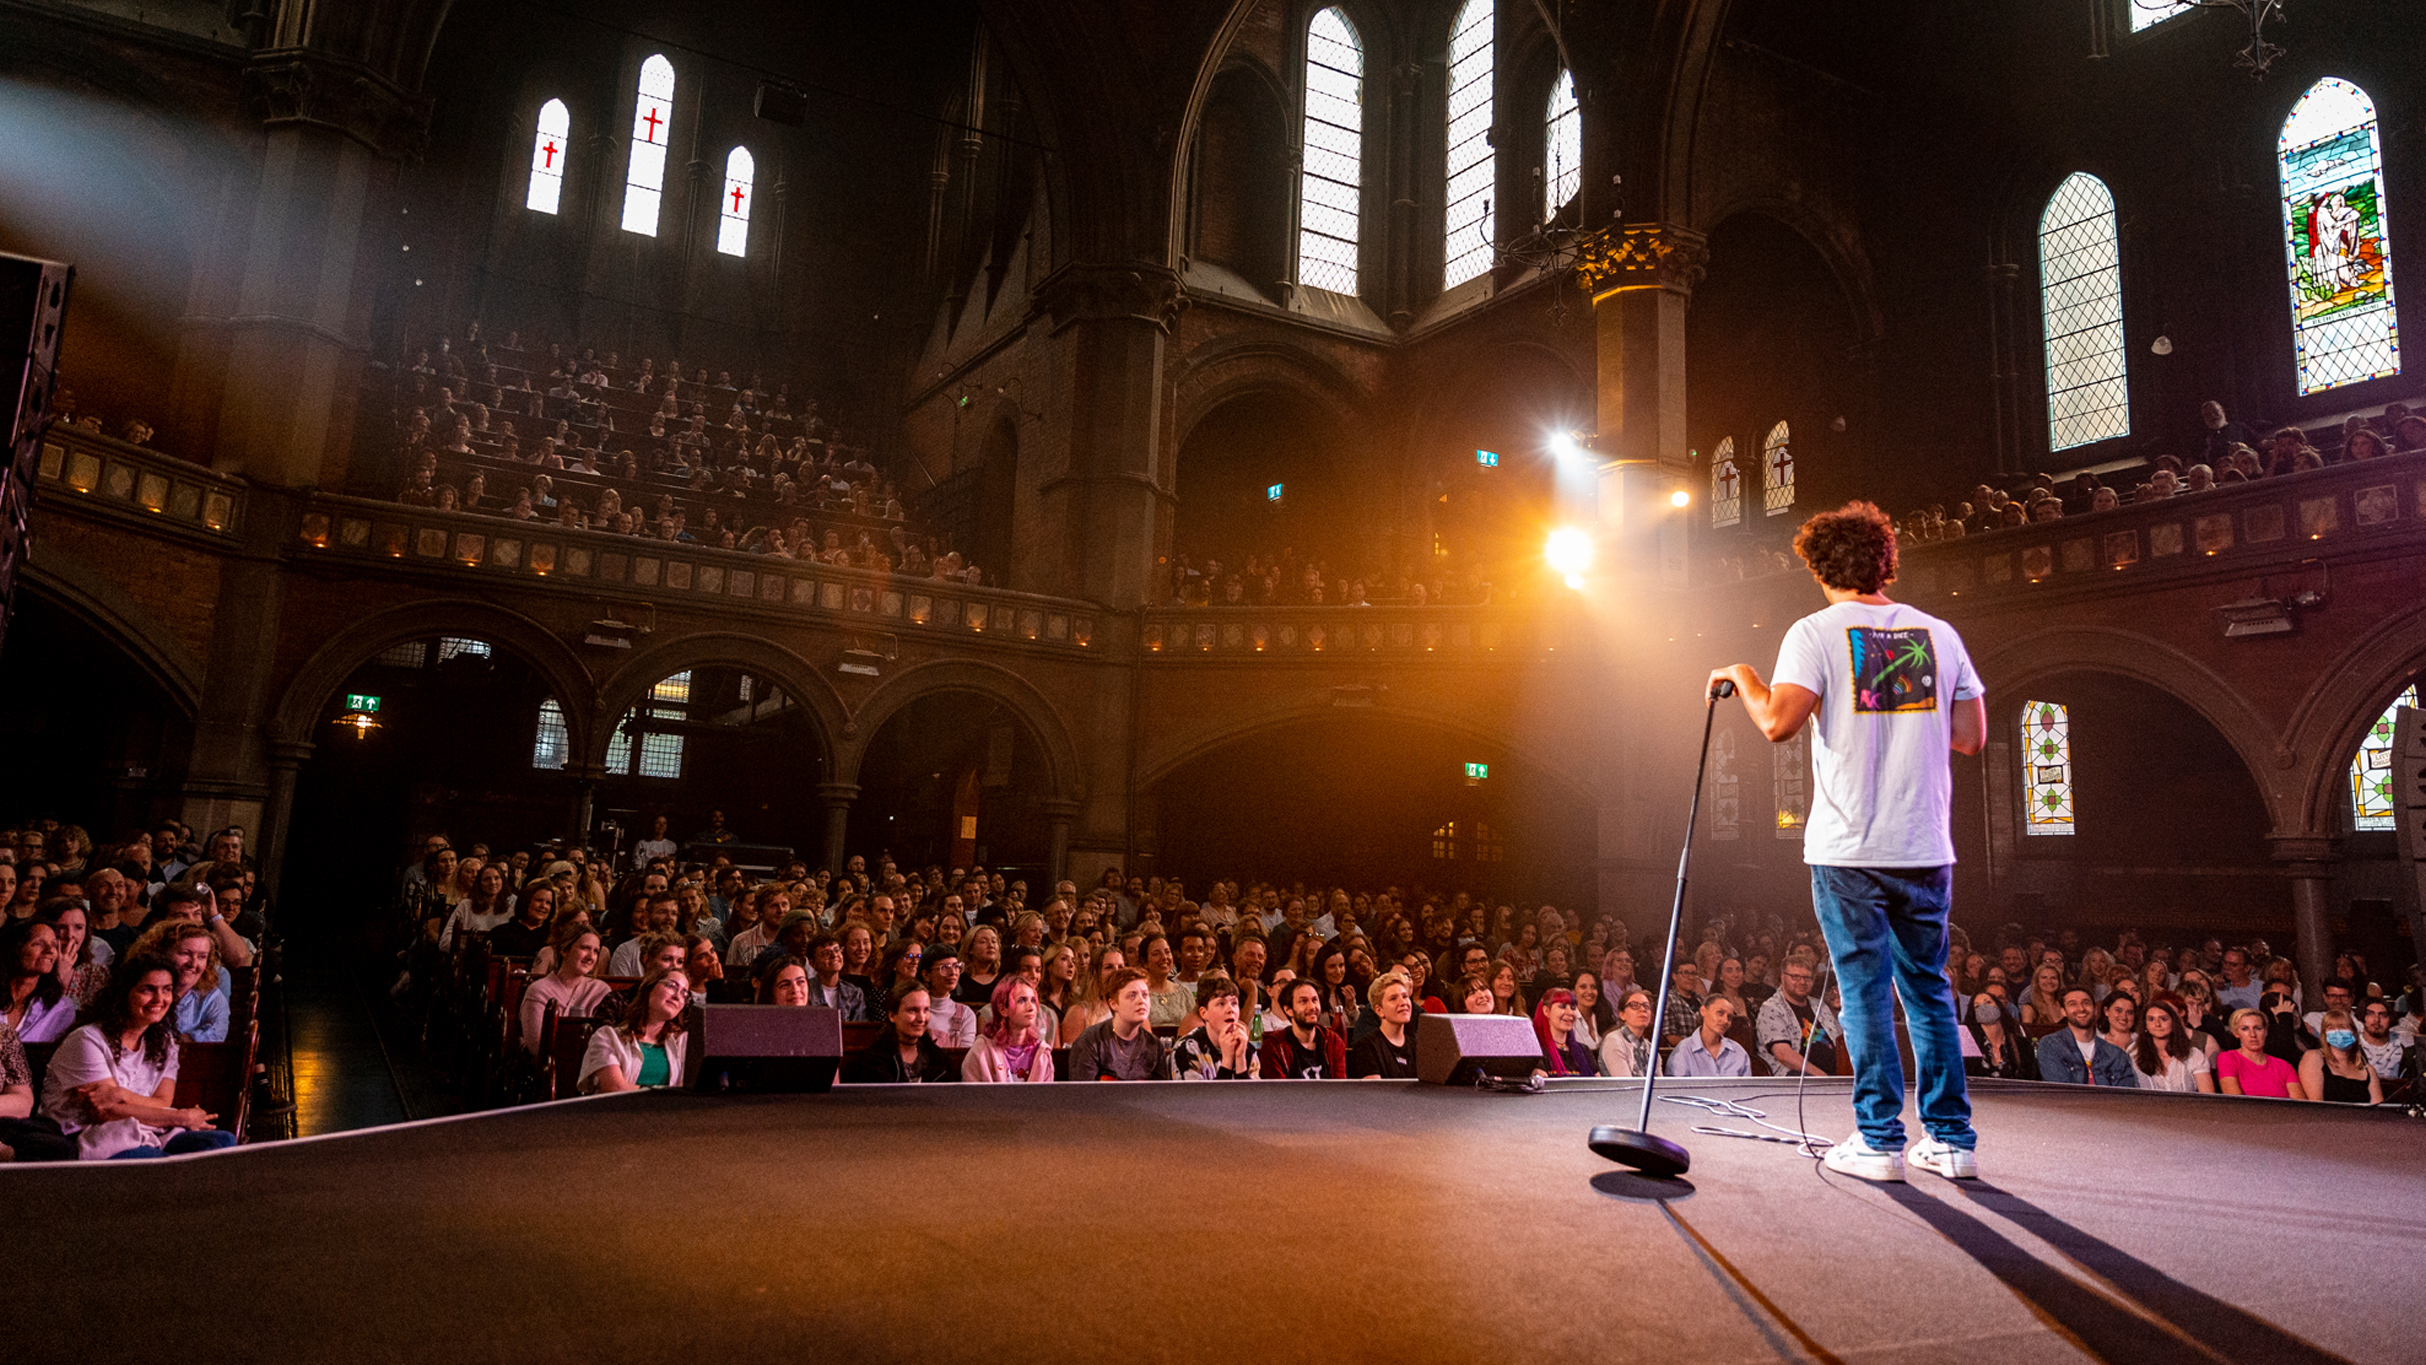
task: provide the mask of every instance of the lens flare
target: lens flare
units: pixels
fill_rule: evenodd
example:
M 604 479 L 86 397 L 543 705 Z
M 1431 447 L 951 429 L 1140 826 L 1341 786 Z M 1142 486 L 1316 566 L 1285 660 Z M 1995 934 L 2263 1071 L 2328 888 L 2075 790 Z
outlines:
M 1582 589 L 1584 575 L 1590 570 L 1594 557 L 1594 543 L 1586 531 L 1573 527 L 1561 527 L 1551 532 L 1545 546 L 1545 559 L 1552 569 L 1562 575 L 1570 588 Z

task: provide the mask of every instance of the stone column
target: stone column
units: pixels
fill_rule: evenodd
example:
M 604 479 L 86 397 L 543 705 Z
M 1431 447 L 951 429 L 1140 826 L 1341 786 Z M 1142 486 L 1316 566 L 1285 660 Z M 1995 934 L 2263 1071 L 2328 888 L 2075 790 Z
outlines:
M 1166 338 L 1185 302 L 1176 273 L 1163 266 L 1142 263 L 1064 266 L 1040 284 L 1032 327 L 1050 338 L 1061 391 L 1048 406 L 1048 435 L 1064 438 L 1061 471 L 1039 488 L 1044 515 L 1059 531 L 1060 564 L 1022 560 L 1014 587 L 1083 597 L 1116 609 L 1136 608 L 1148 600 L 1158 509 L 1171 492 L 1163 483 L 1159 450 Z
M 599 764 L 568 763 L 567 772 L 575 781 L 575 796 L 570 809 L 570 825 L 565 836 L 569 845 L 580 845 L 586 843 L 595 818 L 595 802 L 604 770 Z
M 1056 882 L 1067 877 L 1073 822 L 1080 808 L 1080 802 L 1064 800 L 1047 800 L 1040 803 L 1040 808 L 1047 818 L 1049 835 L 1046 882 Z
M 2281 873 L 2290 883 L 2296 940 L 2295 957 L 2306 999 L 2314 1003 L 2322 982 L 2330 977 L 2335 955 L 2331 929 L 2332 883 L 2340 868 L 2340 839 L 2327 835 L 2272 835 L 2269 839 L 2271 854 Z
M 823 845 L 820 854 L 822 864 L 829 872 L 839 875 L 845 866 L 848 821 L 853 803 L 860 790 L 858 785 L 850 783 L 826 783 L 818 786 L 817 792 L 826 814 Z
M 278 741 L 269 745 L 269 787 L 256 844 L 260 889 L 274 904 L 282 876 L 294 799 L 300 768 L 317 748 L 313 742 Z

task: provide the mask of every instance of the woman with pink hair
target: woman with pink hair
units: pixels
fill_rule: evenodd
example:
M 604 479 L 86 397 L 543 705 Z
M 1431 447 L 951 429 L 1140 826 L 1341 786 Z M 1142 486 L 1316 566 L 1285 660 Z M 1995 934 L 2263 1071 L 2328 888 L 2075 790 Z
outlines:
M 1593 1053 L 1575 1040 L 1573 1035 L 1579 1012 L 1574 994 L 1565 988 L 1555 988 L 1544 993 L 1533 1012 L 1534 1029 L 1543 1053 L 1543 1063 L 1538 1069 L 1549 1076 L 1596 1076 L 1598 1072 Z
M 993 986 L 989 1019 L 970 1045 L 962 1065 L 962 1079 L 971 1083 L 1050 1082 L 1055 1078 L 1052 1050 L 1038 1032 L 1039 1000 L 1035 986 L 1024 976 L 1006 975 Z

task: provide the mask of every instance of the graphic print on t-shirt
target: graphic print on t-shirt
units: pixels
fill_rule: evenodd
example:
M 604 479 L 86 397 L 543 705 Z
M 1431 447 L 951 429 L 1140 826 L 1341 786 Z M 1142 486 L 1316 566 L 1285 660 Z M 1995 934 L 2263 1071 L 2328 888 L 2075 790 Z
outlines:
M 1926 627 L 1888 629 L 1856 625 L 1847 628 L 1854 713 L 1934 712 L 1938 707 L 1937 664 L 1930 630 Z

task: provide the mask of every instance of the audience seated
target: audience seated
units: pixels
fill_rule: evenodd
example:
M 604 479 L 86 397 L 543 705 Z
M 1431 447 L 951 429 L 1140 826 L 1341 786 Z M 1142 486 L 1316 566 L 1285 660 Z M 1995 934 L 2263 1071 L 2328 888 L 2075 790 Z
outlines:
M 962 1078 L 962 1070 L 949 1059 L 928 1032 L 931 997 L 924 985 L 910 984 L 895 988 L 888 997 L 884 1030 L 867 1046 L 849 1055 L 841 1078 L 849 1084 L 874 1084 L 956 1082 Z
M 691 1004 L 689 982 L 679 968 L 654 967 L 637 985 L 630 1001 L 615 1021 L 592 1031 L 576 1084 L 582 1093 L 608 1093 L 647 1088 L 667 1088 L 682 1085 L 686 1051 L 682 1037 Z
M 1024 978 L 1012 977 L 999 981 L 992 996 L 990 1021 L 968 1046 L 961 1070 L 961 1079 L 973 1082 L 1050 1082 L 1055 1078 L 1052 1049 L 1040 1027 L 1040 1003 L 1034 984 Z
M 80 1159 L 144 1158 L 207 1151 L 234 1145 L 238 1135 L 211 1126 L 216 1116 L 196 1107 L 174 1107 L 179 1044 L 169 1019 L 176 992 L 177 966 L 164 958 L 130 954 L 117 962 L 86 1023 L 67 1035 L 46 1069 L 40 1113 L 76 1142 Z

